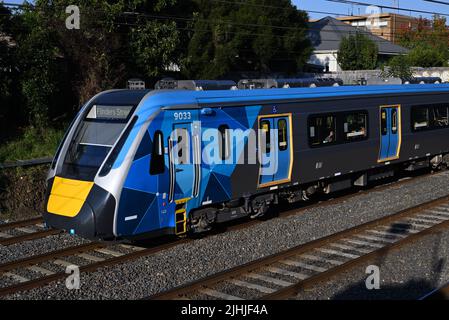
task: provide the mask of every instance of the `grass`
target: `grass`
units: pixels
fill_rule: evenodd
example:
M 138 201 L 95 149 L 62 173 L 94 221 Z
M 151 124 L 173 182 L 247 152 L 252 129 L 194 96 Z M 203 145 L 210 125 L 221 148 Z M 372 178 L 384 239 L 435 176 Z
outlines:
M 64 131 L 60 129 L 47 128 L 43 129 L 37 129 L 33 127 L 29 127 L 24 129 L 21 135 L 14 139 L 1 144 L 0 147 L 0 163 L 8 162 L 12 162 L 20 160 L 26 160 L 45 157 L 52 157 L 56 151 L 57 148 L 64 135 Z

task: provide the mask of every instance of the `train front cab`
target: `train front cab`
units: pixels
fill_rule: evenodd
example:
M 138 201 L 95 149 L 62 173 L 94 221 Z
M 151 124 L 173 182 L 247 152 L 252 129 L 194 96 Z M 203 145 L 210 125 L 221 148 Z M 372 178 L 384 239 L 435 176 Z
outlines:
M 117 204 L 116 196 L 95 182 L 97 177 L 107 177 L 128 136 L 136 123 L 137 117 L 132 115 L 144 93 L 140 93 L 133 103 L 126 103 L 113 104 L 107 99 L 110 95 L 113 101 L 117 101 L 124 95 L 119 92 L 115 93 L 103 93 L 95 102 L 95 96 L 79 114 L 72 125 L 58 150 L 50 170 L 47 182 L 46 203 L 46 209 L 43 214 L 44 220 L 48 227 L 65 230 L 73 234 L 78 234 L 83 237 L 93 239 L 101 238 L 105 239 L 114 238 L 114 216 Z M 113 178 L 107 183 L 102 185 L 112 186 L 116 184 Z

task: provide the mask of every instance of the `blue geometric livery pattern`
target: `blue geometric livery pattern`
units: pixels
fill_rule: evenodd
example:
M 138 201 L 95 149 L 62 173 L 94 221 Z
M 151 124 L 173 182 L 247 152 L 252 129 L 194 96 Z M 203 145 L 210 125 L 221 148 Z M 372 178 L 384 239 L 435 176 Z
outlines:
M 123 186 L 123 190 L 120 197 L 117 219 L 117 235 L 132 235 L 155 230 L 174 227 L 175 221 L 173 214 L 176 206 L 175 202 L 170 203 L 167 192 L 160 194 L 160 190 L 169 190 L 170 159 L 168 149 L 168 140 L 174 128 L 172 118 L 174 111 L 166 111 L 160 113 L 150 124 L 137 150 Z M 190 210 L 198 207 L 205 203 L 215 203 L 229 201 L 232 197 L 232 191 L 231 176 L 238 164 L 236 160 L 240 159 L 249 140 L 245 139 L 244 141 L 234 141 L 231 145 L 233 149 L 229 152 L 235 159 L 229 163 L 211 163 L 208 158 L 209 154 L 201 154 L 202 160 L 200 166 L 200 182 L 198 196 L 193 198 L 192 174 L 184 172 L 193 169 L 191 165 L 184 169 L 183 175 L 178 175 L 174 181 L 174 199 L 189 199 L 186 207 L 188 216 Z M 191 120 L 181 127 L 187 128 L 190 140 L 192 140 L 192 134 L 204 134 L 205 130 L 213 129 L 217 130 L 224 122 L 229 130 L 240 130 L 245 133 L 248 129 L 254 129 L 262 106 L 247 106 L 214 110 L 214 117 L 203 116 L 196 112 L 189 110 L 191 114 Z M 151 161 L 154 135 L 157 130 L 162 131 L 164 146 L 164 172 L 157 175 L 151 175 L 149 170 Z M 205 149 L 207 142 L 201 139 L 201 151 Z M 193 149 L 189 148 L 190 157 L 188 161 L 193 161 Z M 195 126 L 196 122 L 200 128 L 189 128 L 189 126 Z M 244 148 L 240 143 L 244 143 Z

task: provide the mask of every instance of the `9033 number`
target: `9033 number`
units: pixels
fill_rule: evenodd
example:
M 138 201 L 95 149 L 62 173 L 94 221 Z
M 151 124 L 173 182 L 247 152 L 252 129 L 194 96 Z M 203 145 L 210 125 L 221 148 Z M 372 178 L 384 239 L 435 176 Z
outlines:
M 191 112 L 175 112 L 174 115 L 174 119 L 175 121 L 184 120 L 191 120 L 192 118 Z

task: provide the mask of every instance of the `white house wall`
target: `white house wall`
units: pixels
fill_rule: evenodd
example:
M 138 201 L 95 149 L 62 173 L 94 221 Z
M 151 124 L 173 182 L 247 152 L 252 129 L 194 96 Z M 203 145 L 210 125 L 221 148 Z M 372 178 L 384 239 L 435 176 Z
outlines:
M 329 67 L 329 71 L 332 72 L 337 72 L 341 71 L 341 69 L 337 61 L 337 52 L 333 52 L 319 53 L 316 52 L 312 54 L 310 58 L 309 63 L 318 65 L 322 65 L 324 68 L 327 64 Z

